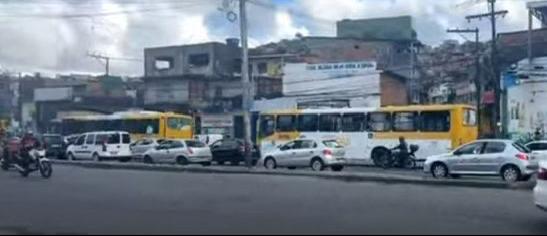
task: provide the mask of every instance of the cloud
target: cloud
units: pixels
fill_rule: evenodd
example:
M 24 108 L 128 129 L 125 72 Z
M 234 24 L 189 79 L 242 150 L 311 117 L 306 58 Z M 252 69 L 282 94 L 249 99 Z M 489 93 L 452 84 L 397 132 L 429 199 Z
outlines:
M 239 37 L 239 23 L 227 21 L 225 14 L 216 9 L 223 4 L 221 0 L 186 0 L 182 1 L 164 0 L 27 0 L 25 1 L 0 1 L 0 67 L 18 71 L 34 72 L 39 71 L 104 73 L 104 64 L 85 56 L 88 51 L 98 52 L 117 57 L 143 58 L 143 48 L 170 45 L 178 45 L 211 41 L 222 41 L 228 37 Z M 281 2 L 277 7 L 263 7 L 249 3 L 249 45 L 254 46 L 287 38 L 294 38 L 295 34 L 322 36 L 334 36 L 336 32 L 336 21 L 346 18 L 366 18 L 411 15 L 420 40 L 429 44 L 437 44 L 446 39 L 461 39 L 459 35 L 446 34 L 446 29 L 456 27 L 462 28 L 477 27 L 481 29 L 482 40 L 488 40 L 490 36 L 490 25 L 488 20 L 468 22 L 464 19 L 464 15 L 481 13 L 488 10 L 485 3 L 456 7 L 460 1 L 445 0 L 275 0 Z M 499 19 L 499 32 L 527 29 L 527 15 L 524 0 L 498 1 L 498 9 L 506 9 L 510 11 L 509 15 Z M 111 61 L 111 71 L 115 74 L 141 75 L 143 70 L 142 62 Z M 126 14 L 115 14 L 98 17 L 68 18 L 50 16 L 62 14 L 91 14 L 103 12 L 126 12 Z M 232 4 L 230 9 L 237 12 L 237 6 Z M 273 1 L 261 0 L 268 3 Z

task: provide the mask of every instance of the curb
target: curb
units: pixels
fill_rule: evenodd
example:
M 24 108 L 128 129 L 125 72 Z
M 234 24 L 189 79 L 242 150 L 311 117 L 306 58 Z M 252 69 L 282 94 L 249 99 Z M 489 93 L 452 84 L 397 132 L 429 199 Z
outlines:
M 499 189 L 532 190 L 536 183 L 532 181 L 520 183 L 510 184 L 501 182 L 489 181 L 461 180 L 457 180 L 445 179 L 441 180 L 428 178 L 424 176 L 418 177 L 403 175 L 370 173 L 326 172 L 318 173 L 306 171 L 273 171 L 262 169 L 228 169 L 221 167 L 199 167 L 185 166 L 185 167 L 170 165 L 148 165 L 140 163 L 117 163 L 95 162 L 73 162 L 69 161 L 53 160 L 53 164 L 95 169 L 118 170 L 158 171 L 164 172 L 185 173 L 220 174 L 241 174 L 260 175 L 283 176 L 291 176 L 310 177 L 348 182 L 376 182 L 388 184 L 408 184 L 447 187 L 465 187 L 480 188 Z

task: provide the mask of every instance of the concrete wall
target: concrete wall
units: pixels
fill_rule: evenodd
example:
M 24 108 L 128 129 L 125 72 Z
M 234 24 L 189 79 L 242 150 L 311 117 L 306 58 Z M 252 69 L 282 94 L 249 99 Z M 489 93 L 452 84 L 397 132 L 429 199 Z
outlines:
M 380 78 L 381 100 L 381 106 L 388 106 L 405 105 L 409 105 L 409 98 L 407 90 L 407 86 L 405 80 L 387 73 L 382 73 Z
M 164 81 L 156 81 L 153 83 L 147 83 L 146 88 L 144 92 L 144 104 L 147 105 L 162 103 L 185 104 L 189 99 L 189 95 L 188 88 L 189 90 L 189 85 L 188 81 L 182 80 L 166 80 Z

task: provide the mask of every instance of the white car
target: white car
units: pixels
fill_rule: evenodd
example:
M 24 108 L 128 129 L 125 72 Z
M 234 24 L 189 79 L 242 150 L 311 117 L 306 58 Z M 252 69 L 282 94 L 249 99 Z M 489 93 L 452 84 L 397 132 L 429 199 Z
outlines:
M 269 152 L 264 154 L 264 167 L 267 169 L 275 169 L 278 167 L 287 167 L 290 169 L 294 169 L 300 167 L 310 167 L 315 171 L 321 171 L 330 166 L 333 171 L 341 171 L 346 163 L 344 147 L 339 144 L 334 140 L 323 140 L 301 139 L 297 139 L 286 144 L 279 146 L 275 149 Z
M 150 138 L 146 138 L 137 141 L 131 144 L 130 147 L 132 154 L 133 158 L 138 159 L 142 159 L 145 152 L 151 149 L 155 148 L 161 144 L 165 139 Z
M 545 140 L 541 140 L 543 141 L 534 141 L 527 144 L 526 145 L 527 148 L 531 150 L 533 155 L 539 157 L 537 158 L 541 161 L 547 161 L 547 141 Z
M 537 176 L 537 183 L 535 188 L 534 189 L 534 193 L 535 205 L 539 208 L 545 211 L 547 211 L 547 161 L 543 161 L 539 163 L 539 170 Z
M 114 159 L 122 161 L 128 161 L 131 159 L 132 155 L 130 148 L 131 139 L 129 133 L 120 131 L 105 131 L 103 132 L 95 132 L 85 133 L 79 136 L 74 143 L 69 146 L 66 152 L 69 160 L 88 159 L 96 161 L 100 161 L 106 159 Z
M 203 166 L 210 166 L 213 158 L 210 148 L 202 142 L 197 140 L 165 140 L 158 146 L 143 153 L 145 163 L 175 163 L 181 165 L 186 165 L 194 163 L 202 164 Z

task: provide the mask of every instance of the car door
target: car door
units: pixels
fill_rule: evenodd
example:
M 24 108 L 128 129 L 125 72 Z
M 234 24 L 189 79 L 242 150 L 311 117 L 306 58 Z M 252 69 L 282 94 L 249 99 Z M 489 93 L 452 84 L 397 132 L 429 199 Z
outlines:
M 83 155 L 82 158 L 89 159 L 91 159 L 94 153 L 97 152 L 95 142 L 96 135 L 94 134 L 88 134 L 86 138 L 85 144 L 82 147 L 83 150 L 82 155 Z
M 295 159 L 295 165 L 298 166 L 309 166 L 310 163 L 312 158 L 316 156 L 319 156 L 319 154 L 316 155 L 315 150 L 317 146 L 317 144 L 312 140 L 302 140 L 300 145 L 298 149 L 295 150 L 296 154 Z
M 465 145 L 454 152 L 452 158 L 449 159 L 448 162 L 451 173 L 457 173 L 474 172 L 478 171 L 479 156 L 481 153 L 485 145 L 485 142 L 476 142 Z
M 164 142 L 163 142 L 154 153 L 154 157 L 153 157 L 156 162 L 166 162 L 168 159 L 169 150 L 175 141 L 169 140 Z
M 501 166 L 504 162 L 504 156 L 507 145 L 503 142 L 487 142 L 482 153 L 479 156 L 477 166 L 477 171 L 486 174 L 493 174 L 497 173 Z
M 296 150 L 297 142 L 300 142 L 298 141 L 292 141 L 282 146 L 279 150 L 275 157 L 278 166 L 288 166 L 292 164 L 294 164 L 294 157 L 296 154 Z
M 87 135 L 83 135 L 79 137 L 78 137 L 74 143 L 71 149 L 72 149 L 72 154 L 73 154 L 75 158 L 81 158 L 85 155 L 82 154 L 83 150 L 83 146 L 85 145 L 85 142 Z
M 173 141 L 172 141 L 166 151 L 166 155 L 164 157 L 165 162 L 175 163 L 177 157 L 179 156 L 183 156 L 188 157 L 187 149 L 184 143 L 184 142 L 177 140 Z

